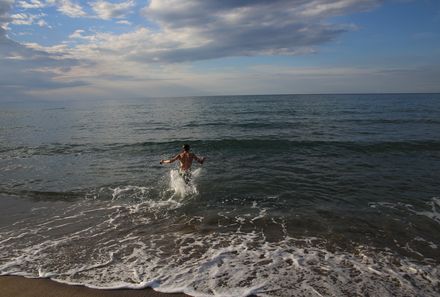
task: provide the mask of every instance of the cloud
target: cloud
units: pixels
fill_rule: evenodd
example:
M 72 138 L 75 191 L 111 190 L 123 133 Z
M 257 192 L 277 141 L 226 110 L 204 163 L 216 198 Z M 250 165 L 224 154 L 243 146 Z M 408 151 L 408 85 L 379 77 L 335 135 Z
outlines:
M 95 58 L 98 51 L 109 55 L 122 56 L 129 60 L 145 63 L 176 63 L 239 56 L 278 55 L 296 55 L 315 52 L 315 47 L 337 39 L 340 35 L 356 28 L 351 24 L 336 24 L 329 21 L 331 17 L 356 11 L 371 9 L 380 4 L 382 0 L 228 0 L 221 1 L 212 0 L 151 0 L 142 11 L 143 16 L 158 26 L 153 30 L 140 26 L 130 33 L 117 34 L 97 32 L 89 36 L 71 35 L 70 38 L 88 40 L 87 44 L 82 42 L 80 47 L 71 49 L 72 54 L 79 57 L 76 53 L 80 52 L 82 57 Z M 136 4 L 133 0 L 116 3 L 99 0 L 89 3 L 99 18 L 106 20 L 125 17 Z M 72 17 L 87 16 L 81 6 L 69 0 L 47 0 L 46 4 L 57 5 L 60 12 Z M 32 5 L 40 5 L 39 0 L 33 0 Z M 121 20 L 119 24 L 130 24 L 126 21 Z
M 41 9 L 46 7 L 55 6 L 59 12 L 67 16 L 74 18 L 82 17 L 86 17 L 87 13 L 85 12 L 83 7 L 79 3 L 68 0 L 48 0 L 44 1 L 38 0 L 32 0 L 24 1 L 26 0 L 17 1 L 16 5 L 21 8 L 25 10 L 30 9 Z
M 17 1 L 17 6 L 22 8 L 25 9 L 32 9 L 43 8 L 47 6 L 47 4 L 46 3 L 39 0 L 31 0 L 29 1 Z
M 1 35 L 1 28 L 7 27 L 6 26 L 6 25 L 11 19 L 9 12 L 11 9 L 14 2 L 14 0 L 0 0 L 0 37 Z
M 14 14 L 10 16 L 10 18 L 11 24 L 16 25 L 31 25 L 35 24 L 39 26 L 40 27 L 44 27 L 53 28 L 42 18 L 46 16 L 47 15 L 43 13 L 35 14 L 30 14 L 22 12 L 20 13 Z
M 173 74 L 179 84 L 198 90 L 192 93 L 184 92 L 179 95 L 213 94 L 220 95 L 255 94 L 271 94 L 332 93 L 406 92 L 439 92 L 438 80 L 440 76 L 439 64 L 422 67 L 395 68 L 391 67 L 358 67 L 354 66 L 346 67 L 325 66 L 315 67 L 306 66 L 300 67 L 261 64 L 248 67 L 222 68 L 217 68 L 210 71 L 197 72 L 189 68 L 173 69 Z M 175 97 L 180 94 L 176 92 Z
M 126 20 L 120 20 L 115 23 L 126 25 L 132 25 L 132 23 Z
M 340 15 L 345 14 L 352 11 L 363 11 L 371 9 L 375 7 L 383 1 L 379 0 L 372 1 L 366 0 L 367 1 L 349 0 L 328 1 L 316 0 L 312 0 L 305 4 L 301 13 L 302 15 L 307 16 Z
M 45 20 L 41 19 L 37 21 L 37 25 L 41 27 L 45 27 L 52 28 Z
M 74 39 L 87 40 L 92 41 L 96 38 L 92 35 L 88 36 L 83 34 L 85 33 L 85 31 L 81 29 L 77 29 L 79 30 L 75 30 L 72 34 L 69 35 L 69 39 Z
M 17 1 L 16 5 L 21 8 L 25 10 L 30 9 L 41 9 L 46 7 L 55 6 L 59 12 L 67 16 L 74 18 L 82 17 L 86 17 L 87 13 L 85 12 L 83 7 L 79 3 L 68 0 L 48 0 L 44 1 L 38 0 L 32 0 L 24 1 L 26 0 Z
M 69 0 L 50 0 L 54 2 L 57 7 L 57 10 L 62 13 L 70 17 L 74 18 L 83 17 L 87 16 L 87 15 L 83 8 L 80 4 L 73 2 Z
M 439 73 L 427 70 L 425 72 L 403 67 L 397 70 L 377 67 L 367 68 L 345 67 L 270 67 L 266 65 L 247 67 L 216 68 L 213 72 L 195 70 L 188 62 L 229 57 L 271 55 L 298 55 L 316 52 L 320 45 L 336 40 L 343 34 L 354 29 L 356 25 L 336 23 L 334 16 L 369 10 L 381 4 L 382 0 L 219 0 L 150 0 L 141 12 L 151 27 L 137 26 L 129 32 L 124 27 L 124 33 L 98 32 L 96 28 L 77 27 L 67 33 L 63 44 L 44 46 L 36 44 L 20 44 L 8 38 L 5 30 L 0 32 L 0 93 L 22 95 L 32 93 L 47 96 L 64 96 L 69 93 L 75 96 L 83 91 L 84 97 L 99 95 L 109 97 L 129 95 L 138 96 L 217 94 L 275 93 L 316 92 L 367 91 L 375 90 L 390 91 L 402 89 L 402 81 L 407 82 L 408 90 L 422 84 L 431 90 L 436 89 L 434 81 L 439 78 Z M 18 3 L 31 9 L 38 9 L 39 5 L 51 6 L 71 17 L 98 18 L 103 20 L 116 19 L 116 24 L 131 25 L 124 17 L 131 13 L 135 5 L 134 1 L 115 2 L 99 1 L 90 2 L 87 9 L 72 0 L 27 0 L 26 4 Z M 13 0 L 0 0 L 0 23 L 3 27 L 7 24 L 21 19 L 9 14 Z M 30 17 L 29 11 L 18 10 L 15 14 L 22 13 Z M 421 73 L 432 73 L 431 78 Z M 43 19 L 33 19 L 36 24 Z M 30 19 L 23 16 L 23 22 Z
M 27 25 L 38 24 L 40 27 L 47 26 L 47 24 L 42 18 L 47 15 L 42 13 L 38 14 L 19 13 L 11 15 L 12 22 L 11 23 L 15 25 Z
M 130 11 L 130 10 L 135 4 L 134 0 L 129 0 L 125 2 L 115 3 L 108 2 L 103 0 L 99 0 L 90 4 L 93 10 L 94 10 L 98 17 L 104 20 L 108 20 L 114 18 L 122 18 L 126 16 Z
M 0 29 L 0 92 L 2 95 L 2 99 L 11 98 L 23 98 L 30 91 L 37 89 L 56 89 L 84 85 L 86 82 L 75 80 L 62 80 L 58 79 L 58 71 L 66 71 L 71 67 L 78 64 L 76 60 L 59 55 L 54 55 L 43 51 L 39 51 L 20 44 L 7 38 L 3 29 Z
M 221 25 L 239 25 L 240 27 L 252 25 L 263 26 L 277 26 L 281 27 L 286 24 L 293 23 L 300 23 L 306 21 L 318 21 L 333 16 L 371 9 L 384 1 L 382 0 L 274 0 L 270 1 L 264 0 L 226 0 L 222 1 L 210 0 L 189 0 L 185 1 L 175 0 L 151 0 L 147 6 L 143 10 L 145 16 L 154 20 L 167 27 L 177 27 L 186 26 L 195 27 L 201 24 L 205 24 L 209 27 Z
M 50 53 L 27 46 L 14 41 L 7 37 L 6 31 L 2 26 L 15 19 L 8 15 L 12 5 L 12 1 L 0 0 L 0 31 L 0 88 L 1 100 L 15 99 L 26 97 L 30 91 L 38 89 L 56 89 L 84 85 L 84 82 L 76 80 L 60 80 L 57 72 L 68 70 L 74 65 L 78 65 L 78 61 L 60 53 Z M 21 18 L 26 21 L 26 17 Z
M 131 32 L 120 34 L 97 32 L 92 35 L 71 35 L 71 37 L 90 41 L 70 50 L 72 55 L 94 59 L 103 54 L 142 63 L 176 63 L 239 56 L 278 55 L 296 55 L 315 52 L 315 47 L 337 39 L 340 35 L 355 28 L 353 24 L 336 24 L 329 21 L 331 17 L 350 12 L 371 9 L 379 4 L 382 0 L 274 0 L 270 1 L 256 0 L 226 0 L 222 1 L 210 0 L 151 0 L 142 11 L 143 15 L 158 26 L 153 30 L 141 26 Z M 91 4 L 98 16 L 103 19 L 119 18 L 126 15 L 135 3 L 131 0 L 126 2 L 112 3 L 100 0 Z
M 353 25 L 349 24 L 343 25 L 330 23 L 329 18 L 339 15 L 362 10 L 370 9 L 378 5 L 382 0 L 275 0 L 271 1 L 253 0 L 220 1 L 212 0 L 152 0 L 143 10 L 144 16 L 150 20 L 156 22 L 162 30 L 163 35 L 170 35 L 179 36 L 176 46 L 151 48 L 157 44 L 152 44 L 146 54 L 139 53 L 135 58 L 140 61 L 182 62 L 234 56 L 279 55 L 292 55 L 301 54 L 313 51 L 313 47 L 332 41 L 345 32 L 353 30 Z
M 112 89 L 116 84 L 114 79 L 110 85 L 101 79 L 115 74 L 125 84 L 144 91 L 142 84 L 146 81 L 157 89 L 172 85 L 169 89 L 179 90 L 186 85 L 199 89 L 189 72 L 169 68 L 177 63 L 236 56 L 279 55 L 295 55 L 313 52 L 316 46 L 334 40 L 343 33 L 352 30 L 352 24 L 336 24 L 329 21 L 330 17 L 359 10 L 372 9 L 380 0 L 274 0 L 270 1 L 256 0 L 226 0 L 222 1 L 206 0 L 151 0 L 142 11 L 143 15 L 157 26 L 153 29 L 138 27 L 130 32 L 119 34 L 104 32 L 85 32 L 81 27 L 69 34 L 69 40 L 65 45 L 46 47 L 35 44 L 21 45 L 8 39 L 12 47 L 4 56 L 9 58 L 1 60 L 4 69 L 11 69 L 14 79 L 4 79 L 1 86 L 25 92 L 26 88 L 43 89 L 51 90 L 82 85 L 84 81 L 94 85 Z M 105 19 L 121 18 L 127 15 L 135 4 L 133 0 L 116 3 L 100 0 L 90 3 L 98 18 Z M 60 12 L 71 17 L 89 17 L 82 6 L 70 0 L 48 0 L 44 3 L 49 6 L 56 6 Z M 44 4 L 36 0 L 19 5 L 35 8 Z M 12 4 L 10 0 L 2 11 L 7 21 L 12 21 L 7 12 Z M 170 78 L 170 73 L 176 73 L 179 79 L 172 82 L 164 80 Z M 199 81 L 206 81 L 205 77 L 192 74 L 193 78 Z M 19 82 L 12 87 L 13 81 Z M 155 73 L 151 77 L 148 73 Z
M 44 1 L 38 0 L 21 0 L 16 2 L 16 5 L 24 10 L 29 9 L 39 9 L 51 6 L 55 6 L 60 13 L 73 18 L 85 17 L 92 18 L 97 18 L 107 20 L 114 18 L 122 18 L 133 11 L 130 10 L 135 6 L 134 0 L 123 1 L 119 3 L 114 3 L 103 0 L 99 0 L 88 3 L 92 9 L 96 14 L 95 16 L 87 14 L 83 6 L 77 2 L 70 0 L 48 0 Z

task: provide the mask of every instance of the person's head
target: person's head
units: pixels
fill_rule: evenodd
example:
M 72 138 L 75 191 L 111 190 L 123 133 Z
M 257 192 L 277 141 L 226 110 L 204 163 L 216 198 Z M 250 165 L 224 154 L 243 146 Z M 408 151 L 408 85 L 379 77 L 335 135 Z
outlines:
M 190 145 L 188 144 L 184 144 L 182 147 L 184 151 L 189 151 L 190 149 Z

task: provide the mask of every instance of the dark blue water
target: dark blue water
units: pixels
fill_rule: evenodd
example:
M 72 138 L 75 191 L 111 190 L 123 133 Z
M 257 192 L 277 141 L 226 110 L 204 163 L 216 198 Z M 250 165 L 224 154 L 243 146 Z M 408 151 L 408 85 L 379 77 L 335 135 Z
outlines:
M 168 98 L 72 103 L 63 102 L 1 105 L 0 115 L 0 273 L 50 277 L 56 280 L 102 288 L 150 286 L 164 292 L 184 291 L 193 296 L 320 296 L 437 296 L 440 291 L 440 181 L 440 94 L 384 94 L 380 95 L 305 95 Z M 178 176 L 175 165 L 160 165 L 159 160 L 175 156 L 183 143 L 190 143 L 195 154 L 208 157 L 205 165 L 193 165 L 193 182 L 187 186 Z

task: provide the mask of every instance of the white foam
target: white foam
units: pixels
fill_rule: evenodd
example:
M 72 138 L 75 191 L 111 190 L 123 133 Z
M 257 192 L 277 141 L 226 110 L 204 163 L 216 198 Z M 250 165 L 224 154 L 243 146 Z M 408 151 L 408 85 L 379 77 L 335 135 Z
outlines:
M 142 200 L 148 197 L 148 193 L 153 189 L 150 187 L 128 185 L 126 186 L 119 186 L 115 188 L 109 188 L 112 192 L 112 198 L 113 200 L 117 200 L 121 199 L 128 200 L 128 198 L 133 199 L 137 199 Z
M 255 217 L 251 219 L 251 222 L 253 222 L 259 219 L 261 219 L 267 216 L 267 210 L 269 209 L 265 208 L 261 208 L 259 213 L 258 216 Z
M 414 212 L 419 215 L 425 216 L 437 222 L 438 223 L 440 223 L 440 197 L 433 197 L 429 204 L 431 207 L 431 211 L 424 211 Z
M 438 247 L 438 245 L 421 237 L 417 237 L 413 239 L 416 241 L 418 241 L 427 243 L 429 247 L 433 249 L 437 249 Z
M 171 170 L 170 173 L 170 189 L 174 191 L 174 193 L 173 197 L 182 198 L 188 197 L 189 196 L 198 194 L 197 186 L 196 185 L 196 181 L 199 176 L 201 172 L 201 168 L 198 168 L 191 173 L 191 179 L 188 184 L 185 181 L 180 175 L 178 170 Z
M 43 269 L 39 268 L 38 271 L 38 277 L 41 278 L 48 278 L 56 276 L 58 274 L 51 272 L 45 272 L 41 270 Z
M 405 296 L 412 295 L 435 296 L 440 274 L 437 268 L 401 258 L 396 262 L 392 254 L 359 247 L 359 251 L 353 254 L 341 251 L 331 252 L 324 249 L 316 238 L 295 239 L 287 237 L 277 242 L 267 242 L 261 232 L 244 233 L 240 232 L 201 234 L 183 234 L 175 232 L 170 234 L 151 235 L 147 240 L 129 234 L 117 240 L 118 244 L 110 244 L 103 242 L 91 252 L 97 253 L 93 261 L 87 258 L 85 264 L 80 257 L 67 262 L 57 261 L 60 256 L 65 257 L 66 249 L 59 249 L 67 244 L 73 247 L 85 239 L 81 238 L 73 239 L 67 235 L 55 240 L 49 240 L 23 250 L 21 255 L 12 260 L 8 265 L 0 265 L 0 273 L 31 275 L 41 277 L 50 277 L 58 281 L 70 284 L 81 284 L 93 288 L 113 289 L 118 288 L 142 288 L 150 286 L 159 291 L 168 293 L 183 292 L 193 296 L 247 296 L 251 294 L 262 296 L 311 296 L 319 294 L 323 296 L 344 296 L 345 292 L 350 292 L 354 295 L 362 295 L 367 292 L 374 296 Z M 411 281 L 406 280 L 405 275 L 411 276 Z
M 107 188 L 111 191 L 112 201 L 119 203 L 111 207 L 128 209 L 131 214 L 146 212 L 145 211 L 152 213 L 158 213 L 163 211 L 172 210 L 180 207 L 184 201 L 180 199 L 174 199 L 175 195 L 168 196 L 166 192 L 159 193 L 155 192 L 153 187 L 149 187 L 132 185 L 127 185 L 123 186 L 119 186 L 112 188 Z M 105 206 L 107 210 L 110 206 Z M 97 209 L 98 212 L 103 209 Z M 114 220 L 115 216 L 111 219 Z M 115 215 L 119 217 L 119 214 Z
M 255 204 L 248 215 L 237 216 L 232 213 L 228 216 L 224 215 L 224 221 L 233 222 L 224 231 L 198 232 L 191 228 L 180 231 L 171 224 L 166 212 L 179 203 L 175 201 L 154 201 L 145 196 L 140 203 L 124 205 L 119 203 L 121 198 L 111 201 L 93 201 L 67 208 L 63 213 L 51 218 L 40 217 L 20 223 L 20 230 L 0 232 L 0 238 L 8 239 L 0 248 L 0 274 L 11 274 L 38 277 L 50 277 L 56 281 L 102 289 L 153 287 L 155 290 L 168 293 L 183 292 L 193 296 L 247 296 L 253 294 L 260 296 L 365 296 L 438 296 L 440 271 L 436 262 L 405 258 L 389 251 L 359 245 L 354 251 L 337 250 L 326 250 L 326 240 L 314 237 L 294 238 L 287 236 L 285 220 L 272 218 L 271 222 L 278 226 L 284 236 L 275 241 L 268 241 L 255 222 L 268 216 L 268 210 Z M 192 226 L 203 223 L 205 218 L 186 216 L 184 222 L 191 222 Z M 51 224 L 67 226 L 63 233 L 51 234 L 55 229 Z M 254 226 L 254 231 L 243 232 L 241 225 Z M 73 220 L 79 222 L 79 226 L 65 224 Z M 168 221 L 165 227 L 157 223 L 161 220 Z M 22 234 L 26 234 L 27 241 L 22 241 Z M 153 229 L 149 233 L 145 232 L 147 228 Z
M 410 213 L 415 215 L 424 216 L 436 222 L 436 223 L 440 223 L 440 197 L 433 197 L 425 204 L 431 208 L 431 210 L 418 210 L 412 205 L 399 202 L 394 203 L 388 202 L 370 202 L 368 207 L 375 208 L 381 207 L 385 208 L 389 208 L 399 210 L 403 210 Z

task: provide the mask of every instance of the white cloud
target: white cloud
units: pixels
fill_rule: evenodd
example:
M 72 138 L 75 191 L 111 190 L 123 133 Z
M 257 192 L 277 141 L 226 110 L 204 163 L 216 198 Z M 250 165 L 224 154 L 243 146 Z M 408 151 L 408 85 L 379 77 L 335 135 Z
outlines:
M 312 0 L 305 4 L 301 13 L 301 14 L 305 16 L 311 16 L 334 15 L 338 15 L 345 14 L 351 10 L 358 11 L 368 10 L 374 8 L 384 0 L 342 0 L 328 1 L 316 0 Z
M 41 27 L 45 27 L 52 28 L 45 20 L 41 19 L 37 21 L 36 24 Z
M 83 8 L 80 4 L 73 2 L 69 0 L 55 0 L 54 2 L 57 7 L 57 10 L 62 13 L 70 17 L 74 18 L 83 17 L 87 16 L 87 15 Z
M 38 24 L 40 27 L 47 26 L 47 24 L 42 18 L 47 15 L 42 13 L 38 14 L 18 13 L 10 16 L 12 20 L 11 23 L 15 25 L 27 25 Z
M 70 36 L 69 34 L 69 39 L 77 39 L 90 41 L 94 41 L 96 39 L 95 36 L 91 35 L 84 35 L 85 31 L 81 29 L 77 29 L 79 30 L 75 30 Z M 62 48 L 63 50 L 66 48 Z
M 86 31 L 79 29 L 77 30 L 75 30 L 70 36 L 69 34 L 69 38 L 73 39 L 78 38 L 83 38 L 82 32 L 83 33 Z
M 52 6 L 55 6 L 59 12 L 67 16 L 74 18 L 82 17 L 86 17 L 87 13 L 85 12 L 83 7 L 79 3 L 69 0 L 45 0 L 44 2 L 40 0 L 32 0 L 24 1 L 26 0 L 21 0 L 17 2 L 17 6 L 25 10 L 30 9 L 39 9 Z
M 102 0 L 98 0 L 98 1 L 91 3 L 91 6 L 99 18 L 107 20 L 114 18 L 121 18 L 125 17 L 129 12 L 130 14 L 130 9 L 134 7 L 135 3 L 133 0 L 129 0 L 124 2 L 117 3 L 113 3 Z
M 47 5 L 46 3 L 39 0 L 31 0 L 27 1 L 17 1 L 17 6 L 22 8 L 25 9 L 33 9 L 46 7 Z
M 120 20 L 115 23 L 126 25 L 132 25 L 132 23 L 126 20 Z
M 19 25 L 31 25 L 33 22 L 34 17 L 30 15 L 23 13 L 20 13 L 12 15 L 11 14 L 12 24 Z
M 86 17 L 94 17 L 87 14 L 84 7 L 80 3 L 73 0 L 44 0 L 46 1 L 38 0 L 19 0 L 16 5 L 21 8 L 26 10 L 29 9 L 39 9 L 51 6 L 55 6 L 60 13 L 73 18 Z M 93 2 L 89 2 L 89 4 L 96 15 L 95 17 L 102 19 L 107 20 L 114 18 L 120 18 L 124 17 L 132 11 L 130 11 L 135 5 L 134 0 L 125 1 L 118 3 L 114 3 L 103 0 L 98 0 Z

